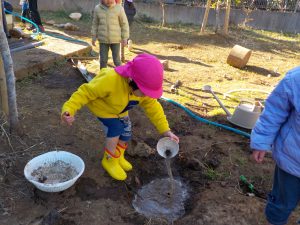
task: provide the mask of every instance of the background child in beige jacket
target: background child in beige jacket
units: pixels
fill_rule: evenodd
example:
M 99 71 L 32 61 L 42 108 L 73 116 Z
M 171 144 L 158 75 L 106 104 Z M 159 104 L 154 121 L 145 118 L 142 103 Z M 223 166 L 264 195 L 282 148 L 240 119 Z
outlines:
M 100 69 L 107 67 L 108 55 L 109 47 L 111 50 L 113 59 L 115 66 L 121 65 L 120 54 L 120 43 L 126 46 L 127 40 L 129 37 L 129 30 L 128 21 L 124 9 L 120 4 L 116 4 L 114 0 L 101 0 L 100 4 L 95 7 L 94 11 L 91 34 L 92 32 L 92 43 L 94 47 L 97 39 L 98 39 L 100 47 Z

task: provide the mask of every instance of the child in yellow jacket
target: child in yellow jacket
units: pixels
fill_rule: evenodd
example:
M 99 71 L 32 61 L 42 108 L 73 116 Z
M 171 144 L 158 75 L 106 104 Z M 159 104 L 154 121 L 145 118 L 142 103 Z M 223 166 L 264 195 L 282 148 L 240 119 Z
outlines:
M 114 0 L 101 0 L 100 4 L 97 5 L 94 10 L 91 33 L 92 35 L 92 44 L 94 47 L 97 39 L 99 41 L 100 49 L 100 69 L 107 67 L 108 55 L 109 48 L 111 49 L 114 63 L 116 67 L 117 66 L 121 65 L 120 54 L 120 44 L 125 45 L 127 44 L 127 40 L 129 37 L 129 27 L 127 18 L 124 9 L 121 4 L 116 4 Z
M 163 66 L 156 57 L 148 54 L 140 54 L 131 61 L 124 65 L 116 67 L 115 69 L 102 69 L 96 77 L 88 83 L 81 85 L 77 91 L 73 93 L 69 100 L 63 105 L 62 112 L 62 120 L 71 126 L 74 121 L 74 115 L 80 108 L 86 105 L 93 114 L 103 123 L 106 133 L 106 140 L 104 156 L 102 160 L 102 167 L 115 179 L 120 180 L 124 180 L 128 177 L 125 171 L 130 171 L 133 167 L 124 157 L 124 153 L 127 147 L 127 144 L 131 137 L 131 124 L 128 111 L 136 105 L 140 105 L 144 110 L 147 116 L 157 129 L 158 132 L 179 142 L 179 138 L 170 131 L 169 125 L 161 105 L 157 100 L 162 96 L 163 70 Z

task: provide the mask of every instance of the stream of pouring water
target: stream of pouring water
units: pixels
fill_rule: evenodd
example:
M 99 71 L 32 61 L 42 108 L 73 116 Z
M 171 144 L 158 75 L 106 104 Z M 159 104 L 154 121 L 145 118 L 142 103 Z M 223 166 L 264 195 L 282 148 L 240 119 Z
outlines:
M 168 193 L 170 198 L 171 198 L 172 201 L 174 195 L 175 189 L 175 181 L 173 177 L 171 166 L 171 151 L 167 149 L 165 152 L 166 157 L 165 160 L 166 165 L 168 174 L 169 175 L 170 185 L 170 193 Z

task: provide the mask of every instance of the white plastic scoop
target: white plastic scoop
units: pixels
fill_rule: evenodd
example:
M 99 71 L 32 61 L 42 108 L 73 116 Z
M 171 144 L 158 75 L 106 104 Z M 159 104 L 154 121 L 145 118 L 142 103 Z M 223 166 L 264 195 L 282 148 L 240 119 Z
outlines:
M 165 138 L 160 139 L 157 144 L 157 151 L 159 155 L 165 158 L 172 158 L 178 154 L 179 150 L 179 144 L 174 140 L 168 137 L 163 137 Z

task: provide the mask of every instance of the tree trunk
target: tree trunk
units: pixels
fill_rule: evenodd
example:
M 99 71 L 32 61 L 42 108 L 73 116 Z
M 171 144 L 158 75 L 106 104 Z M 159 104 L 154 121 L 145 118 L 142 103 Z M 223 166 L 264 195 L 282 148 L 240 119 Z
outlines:
M 204 16 L 202 23 L 201 30 L 201 31 L 199 32 L 204 33 L 206 26 L 208 18 L 209 12 L 211 5 L 211 0 L 207 0 L 206 8 Z
M 165 25 L 165 5 L 163 1 L 160 1 L 160 3 L 162 10 L 162 22 L 161 26 L 164 27 Z
M 17 109 L 16 96 L 15 83 L 15 79 L 13 67 L 13 64 L 8 43 L 5 32 L 4 32 L 2 24 L 2 18 L 1 16 L 0 35 L 0 51 L 2 59 L 4 65 L 4 69 L 6 76 L 6 83 L 8 94 L 9 118 L 10 130 L 13 131 L 18 130 L 19 126 L 18 113 Z
M 2 110 L 7 118 L 8 118 L 9 114 L 8 101 L 6 81 L 5 71 L 4 70 L 4 66 L 2 61 L 2 57 L 0 57 L 0 97 L 1 95 L 0 102 L 0 112 L 2 108 Z
M 220 29 L 221 25 L 220 24 L 220 6 L 221 0 L 218 0 L 216 4 L 216 20 L 215 29 L 215 33 L 218 33 Z
M 296 13 L 300 2 L 300 0 L 297 0 L 295 6 L 294 13 Z
M 0 102 L 0 112 L 2 109 L 4 113 L 7 118 L 9 113 L 8 104 L 8 98 L 7 93 L 6 78 L 4 68 L 4 63 L 3 65 L 2 57 L 0 57 L 0 97 L 1 95 Z M 2 12 L 2 4 L 0 1 L 0 28 L 1 30 L 3 25 Z
M 226 8 L 226 12 L 224 24 L 224 34 L 227 35 L 228 33 L 229 21 L 230 17 L 231 1 L 232 0 L 227 0 Z

